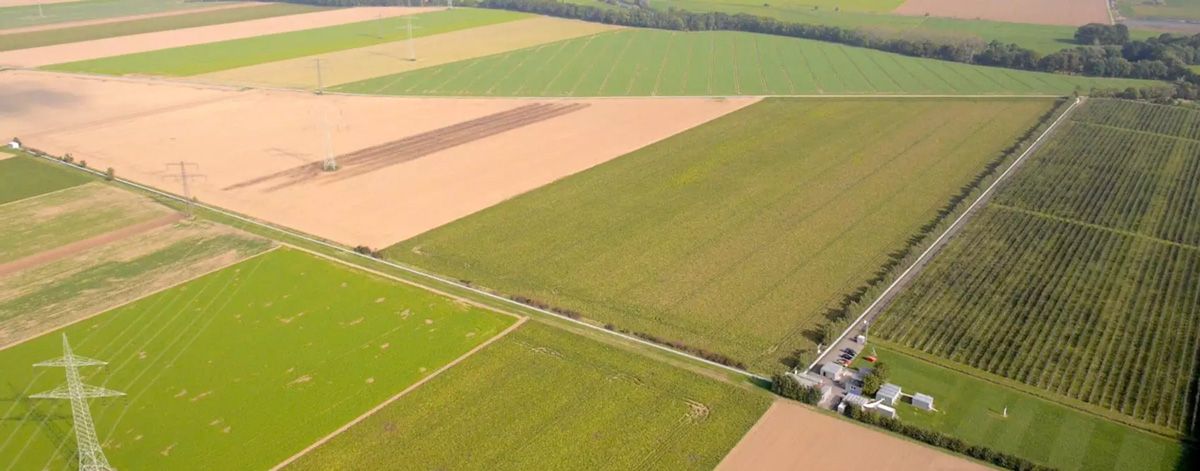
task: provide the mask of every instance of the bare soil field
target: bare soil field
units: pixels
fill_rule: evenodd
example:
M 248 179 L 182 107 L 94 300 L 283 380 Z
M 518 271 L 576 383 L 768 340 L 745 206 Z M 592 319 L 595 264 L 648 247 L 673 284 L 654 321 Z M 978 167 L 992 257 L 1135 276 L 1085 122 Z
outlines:
M 239 22 L 117 37 L 98 40 L 10 51 L 0 53 L 0 65 L 27 68 L 186 46 L 324 27 L 390 17 L 415 14 L 438 10 L 442 8 L 378 7 L 360 7 L 337 9 Z
M 532 18 L 418 38 L 412 42 L 419 60 L 410 62 L 407 42 L 400 41 L 322 55 L 322 81 L 325 86 L 333 86 L 455 62 L 593 34 L 619 28 L 615 26 L 547 17 Z M 202 80 L 221 83 L 313 89 L 317 87 L 312 58 L 299 58 L 218 72 L 196 77 Z
M 262 5 L 260 3 L 250 2 L 213 5 L 214 6 L 196 9 L 171 11 L 107 18 L 46 24 L 33 26 L 0 30 L 0 36 L 4 35 L 75 27 L 120 22 L 135 20 L 197 13 L 201 11 L 205 12 Z M 5 0 L 0 0 L 2 6 Z M 34 0 L 20 0 L 32 2 Z M 62 0 L 66 1 L 79 1 L 77 0 Z
M 723 471 L 754 470 L 761 471 L 811 469 L 861 469 L 914 471 L 989 470 L 986 466 L 913 442 L 808 409 L 802 405 L 781 400 L 774 403 L 770 408 L 716 468 Z
M 925 15 L 965 19 L 977 19 L 1024 23 L 1078 26 L 1089 23 L 1098 23 L 1109 24 L 1111 21 L 1106 0 L 908 0 L 894 11 L 894 13 L 916 16 Z
M 60 154 L 68 152 L 98 168 L 114 167 L 118 175 L 155 186 L 166 186 L 167 162 L 194 161 L 208 178 L 192 186 L 200 200 L 340 242 L 381 248 L 488 207 L 506 199 L 619 156 L 748 105 L 757 99 L 635 98 L 581 100 L 463 99 L 346 96 L 265 90 L 233 91 L 152 80 L 88 78 L 28 71 L 0 72 L 0 90 L 21 89 L 24 100 L 17 110 L 0 114 L 0 133 L 20 136 L 29 146 Z M 326 173 L 285 185 L 259 183 L 320 162 L 328 155 L 340 155 L 347 160 L 346 173 Z M 169 98 L 157 109 L 135 98 L 129 104 L 110 98 L 132 89 L 150 97 L 161 95 Z M 514 122 L 494 120 L 496 114 L 517 110 L 552 114 L 533 120 L 521 113 Z M 71 93 L 71 102 L 40 104 L 37 97 L 53 97 Z M 87 104 L 90 117 L 75 117 L 75 103 Z M 492 115 L 481 130 L 478 120 Z

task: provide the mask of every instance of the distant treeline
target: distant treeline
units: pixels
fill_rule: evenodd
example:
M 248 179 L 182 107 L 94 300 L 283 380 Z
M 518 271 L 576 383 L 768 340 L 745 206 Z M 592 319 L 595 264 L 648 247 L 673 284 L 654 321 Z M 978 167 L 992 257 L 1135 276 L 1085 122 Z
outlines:
M 1200 63 L 1200 34 L 1189 36 L 1162 35 L 1144 40 L 1131 40 L 1125 25 L 1090 24 L 1080 27 L 1074 38 L 1082 45 L 1045 55 L 1012 43 L 984 42 L 976 38 L 911 38 L 841 27 L 789 22 L 746 14 L 731 14 L 716 12 L 696 13 L 675 9 L 665 11 L 646 8 L 607 8 L 546 0 L 465 0 L 454 4 L 533 13 L 616 25 L 684 31 L 705 31 L 724 30 L 760 33 L 830 42 L 885 51 L 909 56 L 1022 70 L 1093 76 L 1160 80 L 1178 83 L 1180 90 L 1173 92 L 1183 98 L 1196 98 L 1200 77 L 1188 67 Z M 443 5 L 447 1 L 365 0 L 286 0 L 298 3 L 325 5 Z

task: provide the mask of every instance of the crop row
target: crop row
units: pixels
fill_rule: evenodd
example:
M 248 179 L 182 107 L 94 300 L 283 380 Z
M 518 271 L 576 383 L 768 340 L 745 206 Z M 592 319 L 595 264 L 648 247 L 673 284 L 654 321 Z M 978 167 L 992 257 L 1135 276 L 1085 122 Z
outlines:
M 1117 100 L 1094 100 L 1073 119 L 1081 121 L 1195 140 L 1200 140 L 1200 112 L 1179 107 L 1153 105 Z
M 1088 123 L 1109 108 L 1134 106 L 1130 113 L 1142 113 L 1150 119 L 1170 119 L 1171 113 L 1145 111 L 1159 107 L 1100 101 L 1089 105 L 1021 171 L 895 302 L 876 325 L 876 334 L 892 341 L 1124 415 L 1160 430 L 1188 431 L 1195 429 L 1200 321 L 1200 205 L 1196 197 L 1200 180 L 1200 150 L 1193 141 Z M 1141 127 L 1159 129 L 1152 121 Z

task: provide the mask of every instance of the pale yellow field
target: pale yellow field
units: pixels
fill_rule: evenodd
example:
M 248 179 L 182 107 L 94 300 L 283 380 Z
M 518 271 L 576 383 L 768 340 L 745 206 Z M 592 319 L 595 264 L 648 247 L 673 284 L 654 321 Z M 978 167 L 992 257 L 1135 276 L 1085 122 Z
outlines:
M 409 61 L 409 45 L 405 40 L 363 48 L 348 50 L 320 56 L 323 86 L 331 86 L 484 56 L 597 33 L 617 28 L 616 26 L 547 17 L 535 17 L 527 19 L 414 39 L 413 45 L 418 61 Z M 232 84 L 314 89 L 317 81 L 314 57 L 305 57 L 217 72 L 198 77 L 204 81 Z

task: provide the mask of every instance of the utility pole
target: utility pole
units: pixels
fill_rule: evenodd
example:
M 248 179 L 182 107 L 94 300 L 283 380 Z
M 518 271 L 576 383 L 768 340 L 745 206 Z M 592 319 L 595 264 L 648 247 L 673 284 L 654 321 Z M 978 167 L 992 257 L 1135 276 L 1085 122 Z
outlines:
M 87 399 L 125 396 L 123 392 L 116 391 L 85 384 L 81 381 L 78 368 L 85 366 L 103 366 L 106 362 L 74 355 L 69 344 L 66 334 L 62 334 L 63 357 L 34 364 L 33 367 L 63 367 L 66 372 L 67 384 L 50 391 L 30 396 L 34 399 L 70 399 L 78 453 L 80 471 L 113 471 L 114 469 L 108 462 L 96 434 Z
M 189 217 L 193 215 L 193 199 L 189 183 L 192 180 L 205 180 L 206 176 L 201 174 L 191 173 L 187 172 L 189 168 L 198 169 L 198 163 L 180 161 L 179 163 L 167 163 L 168 169 L 175 167 L 179 167 L 179 175 L 164 175 L 165 178 L 177 180 L 181 182 L 184 197 L 187 201 L 187 207 L 186 212 Z
M 330 172 L 335 171 L 339 168 L 332 147 L 332 136 L 331 125 L 328 114 L 324 114 L 325 148 L 325 157 L 322 166 L 322 170 Z
M 321 64 L 321 59 L 316 57 L 315 62 L 317 85 L 316 94 L 323 94 L 323 84 Z
M 44 18 L 45 18 L 42 1 L 40 0 L 39 0 L 37 4 L 39 12 L 39 17 Z
M 417 61 L 415 50 L 415 46 L 413 42 L 413 32 L 412 15 L 406 16 L 407 24 L 407 30 L 408 36 L 407 43 L 410 61 Z

